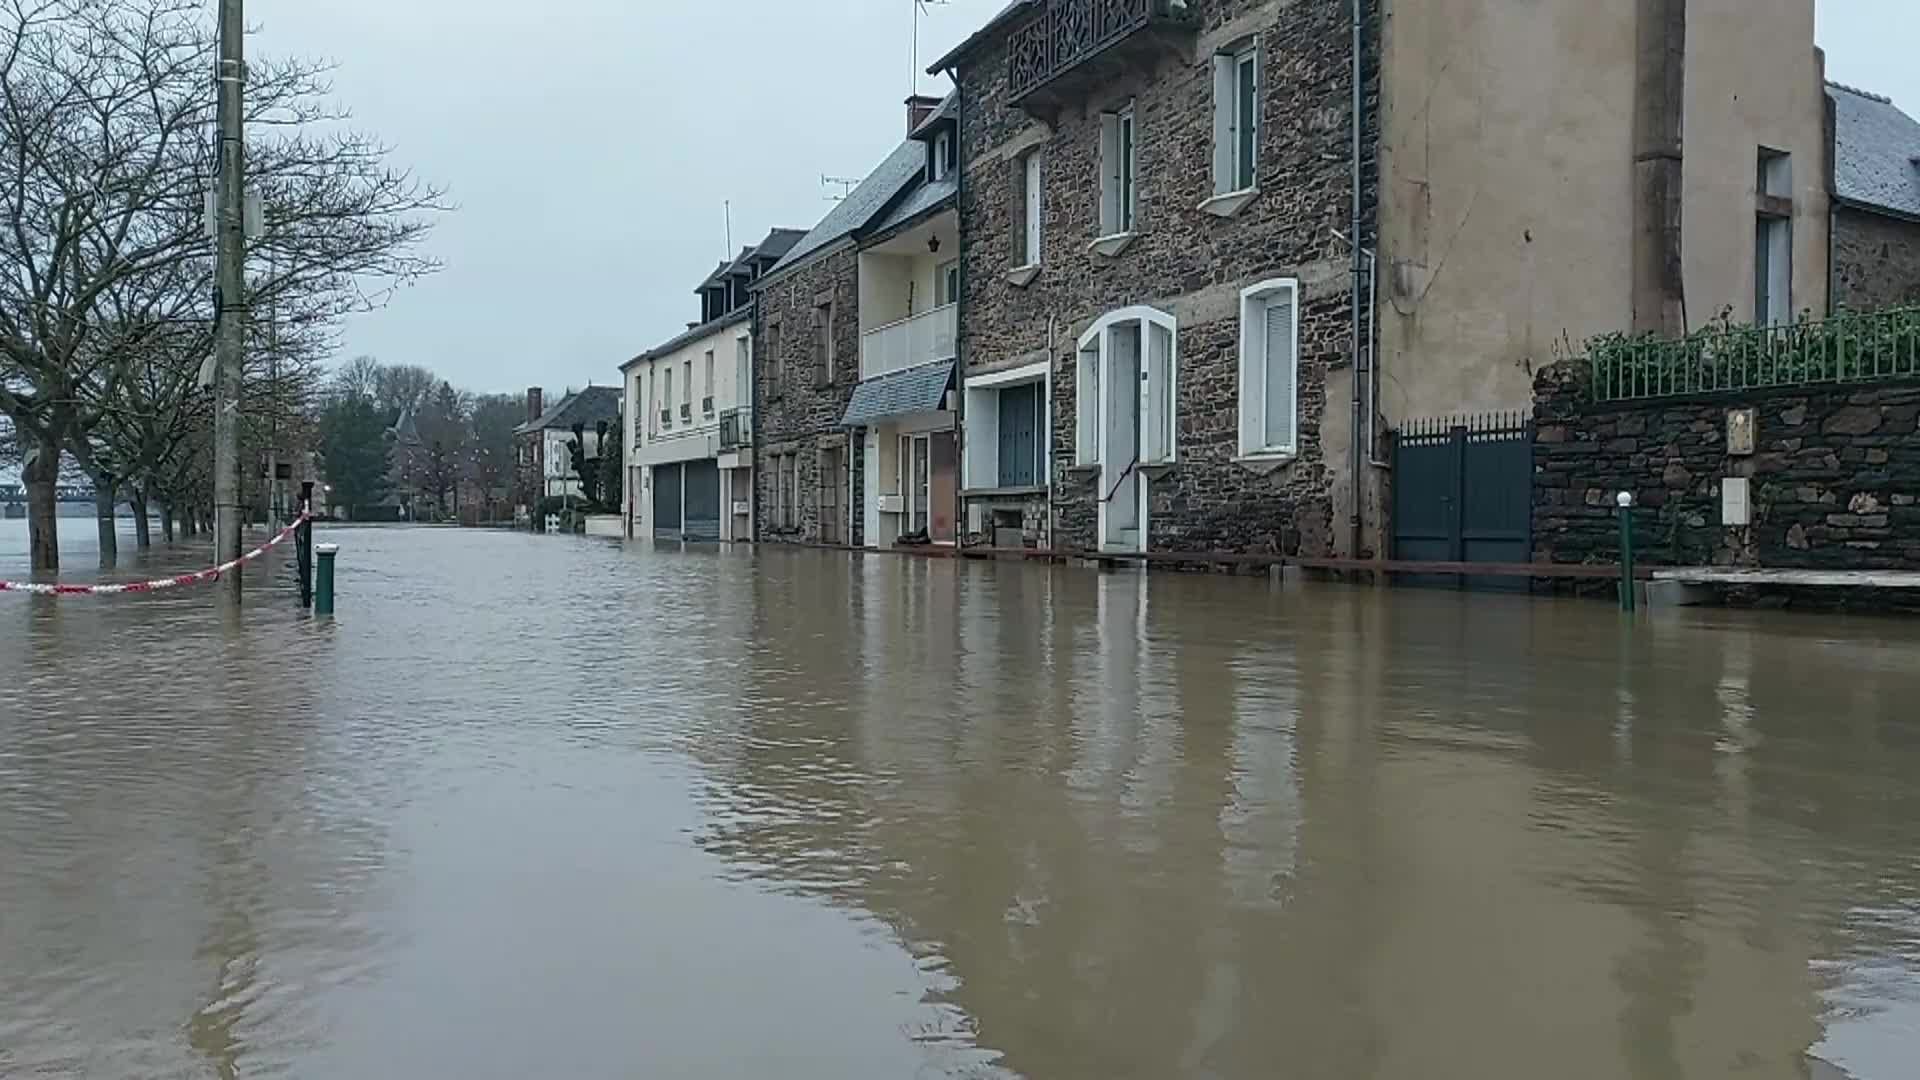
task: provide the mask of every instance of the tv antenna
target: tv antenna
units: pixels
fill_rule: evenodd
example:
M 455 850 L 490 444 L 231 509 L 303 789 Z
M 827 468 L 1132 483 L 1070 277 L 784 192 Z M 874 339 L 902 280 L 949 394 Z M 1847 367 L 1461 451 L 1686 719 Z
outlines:
M 912 11 L 912 36 L 910 56 L 909 95 L 918 94 L 920 74 L 919 54 L 918 50 L 920 21 L 923 16 L 929 14 L 931 6 L 947 6 L 952 0 L 909 0 Z
M 862 181 L 856 178 L 839 177 L 822 174 L 821 183 L 823 190 L 832 187 L 836 187 L 840 189 L 837 194 L 829 190 L 824 197 L 828 201 L 837 202 L 844 201 Z

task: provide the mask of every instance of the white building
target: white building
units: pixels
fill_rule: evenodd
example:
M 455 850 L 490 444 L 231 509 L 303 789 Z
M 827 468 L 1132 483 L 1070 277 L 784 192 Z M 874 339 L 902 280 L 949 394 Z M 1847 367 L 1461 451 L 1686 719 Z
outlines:
M 801 231 L 776 229 L 759 245 L 720 265 L 698 288 L 702 319 L 685 332 L 627 362 L 622 368 L 628 449 L 625 518 L 630 537 L 701 541 L 747 541 L 753 538 L 752 298 L 746 286 L 775 264 L 802 235 Z

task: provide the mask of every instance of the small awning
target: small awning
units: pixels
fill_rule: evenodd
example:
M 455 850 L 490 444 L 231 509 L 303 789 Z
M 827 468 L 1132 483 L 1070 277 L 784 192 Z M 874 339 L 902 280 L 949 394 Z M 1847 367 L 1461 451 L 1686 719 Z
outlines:
M 859 383 L 841 420 L 841 427 L 865 427 L 880 419 L 914 413 L 938 411 L 943 409 L 945 396 L 953 381 L 955 361 L 945 360 L 888 373 Z

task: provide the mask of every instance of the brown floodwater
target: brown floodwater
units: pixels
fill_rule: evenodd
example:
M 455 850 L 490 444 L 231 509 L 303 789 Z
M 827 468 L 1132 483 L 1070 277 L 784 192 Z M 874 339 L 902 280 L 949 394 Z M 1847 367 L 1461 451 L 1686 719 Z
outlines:
M 1604 604 L 1316 585 L 1287 590 L 1250 578 L 1134 575 L 807 551 L 676 549 L 460 530 L 342 530 L 340 616 L 328 624 L 299 615 L 276 574 L 256 574 L 245 614 L 223 617 L 205 592 L 103 601 L 0 596 L 0 1074 L 9 1077 L 1284 1077 L 1413 1080 L 1913 1078 L 1920 1062 L 1920 622 L 1706 611 L 1633 624 Z

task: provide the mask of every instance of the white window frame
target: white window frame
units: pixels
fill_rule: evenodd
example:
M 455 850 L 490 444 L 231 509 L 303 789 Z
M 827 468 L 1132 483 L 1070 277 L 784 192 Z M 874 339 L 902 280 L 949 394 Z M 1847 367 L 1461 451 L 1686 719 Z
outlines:
M 1242 290 L 1240 304 L 1241 320 L 1238 405 L 1239 455 L 1242 459 L 1289 459 L 1297 456 L 1301 447 L 1299 392 L 1301 293 L 1298 278 L 1278 278 L 1265 280 Z M 1292 304 L 1290 398 L 1293 415 L 1290 444 L 1280 446 L 1266 445 L 1267 415 L 1267 339 L 1266 311 L 1270 299 L 1284 294 Z
M 942 130 L 935 135 L 932 151 L 931 178 L 933 182 L 940 182 L 948 176 L 950 169 L 952 134 L 948 131 Z
M 1132 235 L 1137 230 L 1139 181 L 1138 172 L 1139 131 L 1135 104 L 1129 101 L 1123 108 L 1101 115 L 1101 193 L 1099 230 L 1102 238 Z
M 1141 394 L 1141 449 L 1138 463 L 1143 466 L 1171 465 L 1178 462 L 1179 398 L 1179 323 L 1173 315 L 1150 306 L 1132 306 L 1108 313 L 1095 321 L 1078 339 L 1076 357 L 1076 466 L 1104 465 L 1103 389 L 1096 373 L 1104 363 L 1116 328 L 1137 325 L 1143 375 L 1140 386 L 1132 391 Z M 1155 327 L 1167 332 L 1168 353 L 1165 359 L 1164 395 L 1155 395 L 1152 374 L 1152 342 Z M 1164 445 L 1160 454 L 1149 454 L 1147 441 L 1156 427 Z M 1154 424 L 1153 409 L 1156 397 L 1160 397 L 1165 407 L 1165 416 Z
M 1053 390 L 1051 362 L 1043 360 L 1016 368 L 967 378 L 963 383 L 968 421 L 962 464 L 962 486 L 964 490 L 991 490 L 999 487 L 999 453 L 998 411 L 1000 391 L 1034 383 L 1040 386 L 1040 414 L 1036 436 L 1038 443 L 1035 472 L 1038 486 L 1051 487 L 1052 470 Z
M 1216 54 L 1214 60 L 1214 120 L 1213 195 L 1219 197 L 1254 191 L 1258 185 L 1258 163 L 1260 151 L 1260 106 L 1263 74 L 1257 40 L 1247 39 Z M 1254 88 L 1252 103 L 1243 102 L 1240 91 L 1242 69 L 1248 65 L 1253 66 Z M 1254 135 L 1251 160 L 1243 159 L 1241 132 L 1250 125 Z M 1250 105 L 1252 114 L 1247 116 L 1242 106 Z
M 661 416 L 663 430 L 669 429 L 673 426 L 672 397 L 673 373 L 672 366 L 669 362 L 663 373 Z
M 715 381 L 716 349 L 708 348 L 704 354 L 704 380 L 703 413 L 707 416 L 713 416 L 715 409 Z
M 1793 218 L 1757 212 L 1756 217 L 1754 325 L 1763 326 L 1787 325 L 1794 321 L 1793 296 Z M 1793 161 L 1790 153 L 1762 147 L 1757 174 L 1757 196 L 1790 199 L 1793 194 Z
M 1022 268 L 1041 266 L 1044 256 L 1044 181 L 1042 155 L 1037 147 L 1021 158 L 1022 208 Z

